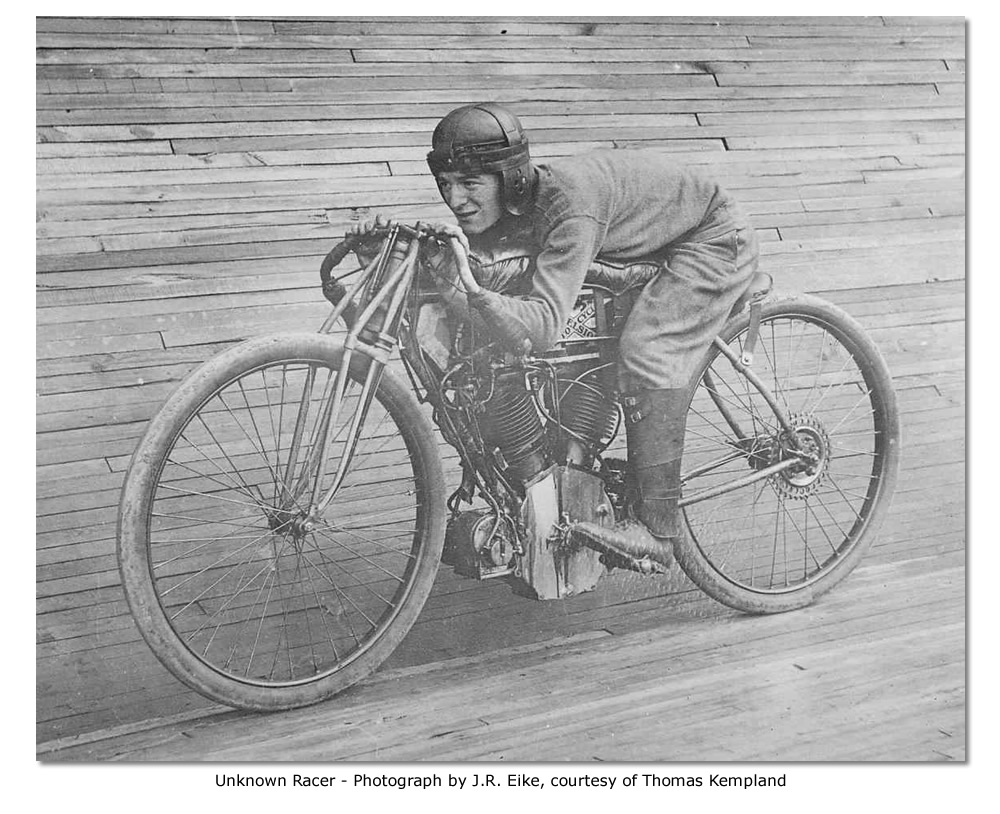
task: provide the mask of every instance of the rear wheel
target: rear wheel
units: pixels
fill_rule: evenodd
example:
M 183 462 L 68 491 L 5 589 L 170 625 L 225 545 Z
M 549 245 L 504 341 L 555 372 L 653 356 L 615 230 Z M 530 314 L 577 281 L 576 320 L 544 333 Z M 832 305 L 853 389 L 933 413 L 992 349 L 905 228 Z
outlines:
M 764 303 L 753 368 L 788 417 L 793 433 L 785 432 L 760 392 L 713 345 L 700 371 L 688 415 L 682 479 L 682 502 L 686 526 L 676 546 L 677 559 L 687 574 L 708 594 L 732 608 L 755 613 L 779 612 L 805 606 L 843 579 L 863 557 L 886 513 L 896 483 L 899 454 L 898 415 L 892 381 L 880 353 L 859 324 L 841 310 L 817 298 L 803 296 Z M 730 321 L 720 338 L 740 357 L 750 320 L 746 312 Z M 726 492 L 722 488 L 794 458 L 796 465 Z
M 119 561 L 125 593 L 142 634 L 164 665 L 189 686 L 221 703 L 250 709 L 275 710 L 311 704 L 333 695 L 371 672 L 390 654 L 414 622 L 432 586 L 444 539 L 445 497 L 439 457 L 433 433 L 411 393 L 384 370 L 342 483 L 323 515 L 310 519 L 305 511 L 318 478 L 322 488 L 331 483 L 343 458 L 348 427 L 357 410 L 368 359 L 362 357 L 351 367 L 340 417 L 326 432 L 332 436 L 328 458 L 319 463 L 323 422 L 318 420 L 339 376 L 342 354 L 337 341 L 320 334 L 267 337 L 242 344 L 213 359 L 187 379 L 151 423 L 134 456 L 124 486 L 119 519 Z

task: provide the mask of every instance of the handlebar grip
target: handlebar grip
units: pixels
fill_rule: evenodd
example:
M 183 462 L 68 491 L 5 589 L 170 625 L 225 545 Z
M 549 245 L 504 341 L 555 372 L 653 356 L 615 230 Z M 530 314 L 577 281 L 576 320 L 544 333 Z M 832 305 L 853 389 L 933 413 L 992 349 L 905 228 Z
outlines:
M 467 294 L 474 294 L 480 291 L 480 287 L 469 265 L 468 257 L 464 247 L 460 241 L 454 237 L 449 237 L 449 243 L 454 254 L 458 275 Z
M 355 246 L 356 240 L 351 237 L 347 237 L 335 246 L 327 255 L 322 262 L 320 270 L 321 281 L 325 285 L 330 281 L 332 269 L 339 264 Z

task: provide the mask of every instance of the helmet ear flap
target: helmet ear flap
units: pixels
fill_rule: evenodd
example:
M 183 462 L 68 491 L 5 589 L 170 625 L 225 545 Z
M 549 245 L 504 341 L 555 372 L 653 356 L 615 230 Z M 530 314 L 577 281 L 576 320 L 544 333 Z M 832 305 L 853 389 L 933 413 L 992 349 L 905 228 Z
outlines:
M 531 163 L 526 164 L 503 172 L 503 201 L 505 209 L 513 215 L 520 215 L 524 213 L 530 200 L 532 190 L 529 174 L 531 170 Z

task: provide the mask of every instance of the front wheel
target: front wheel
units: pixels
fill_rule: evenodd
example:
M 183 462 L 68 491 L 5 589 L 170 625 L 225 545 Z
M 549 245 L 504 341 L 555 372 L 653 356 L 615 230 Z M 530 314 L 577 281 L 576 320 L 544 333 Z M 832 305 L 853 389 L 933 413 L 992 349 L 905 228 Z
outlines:
M 899 462 L 899 420 L 892 380 L 880 353 L 861 326 L 841 309 L 814 297 L 798 296 L 764 303 L 753 368 L 787 417 L 792 431 L 784 430 L 760 391 L 713 345 L 699 371 L 688 414 L 683 464 L 681 503 L 686 521 L 675 547 L 678 562 L 691 579 L 710 596 L 735 609 L 753 613 L 779 612 L 806 606 L 843 579 L 863 557 L 887 511 L 896 482 Z M 748 333 L 749 316 L 746 312 L 730 320 L 720 338 L 739 358 Z M 797 464 L 763 477 L 754 477 L 778 468 L 797 454 Z
M 268 336 L 246 342 L 214 358 L 190 376 L 153 419 L 135 453 L 124 483 L 119 518 L 119 562 L 124 591 L 141 633 L 162 663 L 179 679 L 202 694 L 227 705 L 256 710 L 280 710 L 314 703 L 341 691 L 370 673 L 390 654 L 413 624 L 431 589 L 443 545 L 445 516 L 444 484 L 434 434 L 410 392 L 383 370 L 353 450 L 344 442 L 359 405 L 369 361 L 359 357 L 349 370 L 339 421 L 322 420 L 340 374 L 342 353 L 335 339 L 319 334 Z M 345 453 L 348 457 L 347 474 L 325 512 L 316 519 L 306 511 L 318 479 L 321 489 L 332 482 Z M 318 454 L 325 437 L 329 439 L 327 458 Z

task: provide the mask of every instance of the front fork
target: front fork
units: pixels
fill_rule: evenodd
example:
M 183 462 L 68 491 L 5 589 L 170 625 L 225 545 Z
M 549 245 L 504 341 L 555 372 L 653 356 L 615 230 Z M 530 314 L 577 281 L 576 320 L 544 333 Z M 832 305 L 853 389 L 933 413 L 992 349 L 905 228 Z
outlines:
M 303 524 L 314 525 L 322 515 L 342 485 L 357 447 L 361 431 L 379 385 L 384 368 L 398 343 L 398 332 L 409 291 L 418 265 L 419 235 L 402 236 L 401 227 L 393 227 L 381 249 L 323 325 L 321 331 L 328 333 L 362 287 L 372 295 L 345 338 L 339 369 L 327 382 L 319 402 L 321 414 L 311 432 L 308 457 L 300 463 L 302 444 L 308 423 L 313 391 L 316 385 L 314 368 L 307 374 L 284 475 L 283 488 L 287 503 L 297 505 L 301 496 L 309 490 L 309 501 L 301 511 Z M 340 420 L 356 354 L 368 358 L 365 376 L 353 414 L 336 433 L 330 431 Z M 342 441 L 344 450 L 332 481 L 324 490 L 322 485 L 324 468 L 335 440 L 342 436 L 344 427 L 349 428 Z

